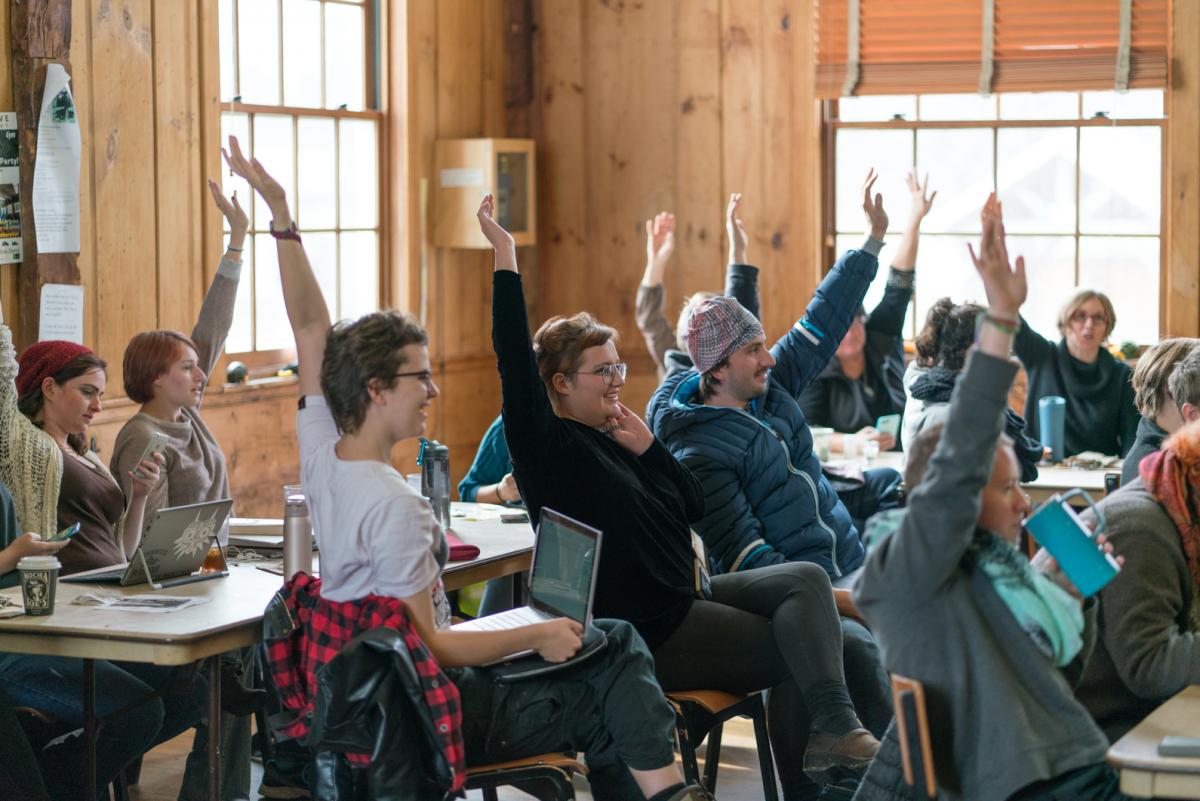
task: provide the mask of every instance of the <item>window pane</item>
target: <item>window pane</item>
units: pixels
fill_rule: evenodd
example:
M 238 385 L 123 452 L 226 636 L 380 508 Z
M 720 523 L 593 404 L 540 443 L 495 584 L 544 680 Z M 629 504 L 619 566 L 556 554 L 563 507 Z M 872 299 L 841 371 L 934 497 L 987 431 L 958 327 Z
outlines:
M 1079 103 L 1078 94 L 1073 92 L 1041 92 L 1037 93 L 1000 93 L 1000 118 L 1007 120 L 1078 119 Z
M 305 248 L 322 293 L 334 319 L 337 320 L 337 234 L 331 233 L 310 233 L 304 235 Z
M 867 290 L 862 304 L 868 313 L 875 308 L 882 299 L 889 272 L 888 267 L 882 262 L 875 279 Z M 835 251 L 835 259 L 841 257 L 847 250 L 861 248 L 864 240 L 862 236 L 855 234 L 851 235 L 841 235 L 836 238 Z M 913 338 L 912 323 L 913 317 L 912 308 L 910 304 L 902 335 L 907 338 Z
M 340 122 L 339 129 L 340 224 L 344 228 L 371 228 L 377 224 L 377 201 L 378 177 L 375 121 L 346 119 Z
M 321 118 L 299 118 L 298 123 L 298 197 L 297 212 L 300 226 L 307 229 L 320 228 L 334 228 L 336 224 L 336 170 L 335 123 L 333 119 Z
M 268 105 L 278 105 L 280 101 L 279 84 L 279 41 L 280 25 L 277 0 L 238 0 L 239 93 L 243 102 Z
M 1160 245 L 1158 237 L 1080 237 L 1080 285 L 1105 292 L 1114 303 L 1118 323 L 1109 339 L 1117 344 L 1131 339 L 1140 344 L 1155 343 L 1159 338 L 1159 305 Z
M 1015 265 L 1018 256 L 1023 256 L 1026 264 L 1028 285 L 1037 289 L 1030 292 L 1021 312 L 1032 328 L 1054 342 L 1059 338 L 1056 322 L 1059 307 L 1075 287 L 1075 241 L 1073 236 L 1048 237 L 1044 236 L 1010 236 L 1006 239 L 1011 261 Z
M 919 112 L 921 120 L 996 120 L 996 100 L 994 95 L 964 94 L 946 94 L 944 95 L 924 95 L 920 96 Z
M 284 93 L 286 105 L 318 108 L 322 106 L 321 85 L 321 3 L 317 0 L 284 0 L 283 14 L 284 68 Z
M 232 4 L 234 0 L 219 0 L 218 14 L 219 38 L 220 97 L 222 101 L 229 101 L 236 94 L 235 87 L 235 67 L 234 20 Z
M 838 100 L 838 118 L 843 121 L 856 122 L 887 121 L 899 117 L 909 120 L 916 120 L 916 95 L 844 97 Z
M 248 115 L 239 113 L 223 113 L 221 119 L 222 128 L 221 146 L 227 149 L 229 136 L 236 136 L 245 153 L 250 144 Z M 253 205 L 249 202 L 253 194 L 247 182 L 239 176 L 233 175 L 223 162 L 221 176 L 222 190 L 228 198 L 236 192 L 241 206 L 251 217 L 251 223 L 253 226 Z M 228 223 L 223 223 L 223 230 L 229 231 Z
M 254 118 L 254 140 L 253 155 L 262 163 L 264 167 L 284 188 L 288 198 L 290 208 L 295 208 L 294 144 L 293 137 L 293 118 L 289 116 L 258 114 Z M 255 196 L 255 228 L 266 231 L 271 219 L 271 213 L 261 197 Z
M 991 129 L 947 129 L 943 130 L 921 130 L 917 132 L 917 167 L 920 175 L 929 174 L 930 190 L 938 190 L 938 195 L 921 229 L 929 233 L 973 233 L 980 230 L 979 211 L 993 187 L 993 134 Z M 908 211 L 907 187 L 903 195 L 889 206 L 895 230 L 903 227 Z
M 237 353 L 253 350 L 252 325 L 252 307 L 254 240 L 248 236 L 242 256 L 243 267 L 234 305 L 233 319 L 225 345 L 226 352 Z M 219 381 L 224 382 L 225 376 L 218 376 Z
M 348 232 L 341 235 L 340 305 L 339 318 L 353 319 L 370 312 L 378 310 L 378 257 L 377 234 L 373 232 Z
M 940 298 L 949 297 L 956 303 L 985 301 L 983 286 L 969 256 L 966 243 L 978 244 L 978 236 L 945 235 L 931 236 L 922 235 L 920 242 L 916 273 L 916 292 L 915 325 L 918 330 L 923 326 L 929 307 Z
M 284 306 L 279 273 L 278 260 L 275 239 L 269 234 L 254 235 L 256 266 L 254 273 L 255 293 L 255 350 L 267 350 L 294 347 L 294 340 Z
M 1164 95 L 1163 90 L 1153 89 L 1140 89 L 1121 93 L 1113 91 L 1105 91 L 1083 92 L 1083 115 L 1085 119 L 1091 118 L 1099 112 L 1105 112 L 1109 118 L 1118 119 L 1159 118 L 1163 117 Z
M 1052 233 L 1073 234 L 1075 229 L 1076 177 L 1076 128 L 1011 128 L 998 130 L 997 193 L 1003 204 L 1005 228 L 1009 233 Z
M 363 9 L 346 5 L 326 4 L 325 9 L 326 107 L 337 108 L 343 105 L 350 110 L 364 109 L 365 41 Z
M 1156 127 L 1124 127 L 1082 128 L 1081 133 L 1080 153 L 1081 181 L 1080 231 L 1085 233 L 1158 234 L 1160 226 L 1161 190 L 1161 128 Z
M 875 191 L 883 195 L 885 207 L 889 212 L 890 226 L 893 230 L 900 230 L 904 223 L 901 210 L 907 207 L 907 192 L 905 177 L 913 162 L 913 133 L 907 130 L 842 129 L 837 132 L 836 157 L 836 226 L 838 232 L 851 233 L 866 232 L 867 226 L 862 208 L 862 182 L 869 167 L 874 167 L 880 176 L 875 185 Z

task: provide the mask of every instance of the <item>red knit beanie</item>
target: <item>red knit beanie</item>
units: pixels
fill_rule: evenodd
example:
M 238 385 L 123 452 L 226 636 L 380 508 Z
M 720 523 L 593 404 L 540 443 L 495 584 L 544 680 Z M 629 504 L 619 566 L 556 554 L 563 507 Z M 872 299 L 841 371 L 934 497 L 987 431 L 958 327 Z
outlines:
M 90 348 L 73 342 L 62 340 L 47 340 L 35 343 L 26 349 L 18 358 L 19 368 L 16 384 L 18 395 L 23 397 L 30 390 L 41 385 L 45 378 L 52 377 L 75 359 L 81 356 L 94 353 Z

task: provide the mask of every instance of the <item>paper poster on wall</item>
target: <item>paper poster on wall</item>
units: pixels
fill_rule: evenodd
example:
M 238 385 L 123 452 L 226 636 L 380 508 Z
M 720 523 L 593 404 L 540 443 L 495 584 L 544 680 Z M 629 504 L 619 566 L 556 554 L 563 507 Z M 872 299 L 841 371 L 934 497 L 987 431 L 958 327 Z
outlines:
M 79 188 L 81 141 L 75 106 L 69 88 L 70 78 L 61 64 L 51 63 L 48 67 L 38 126 L 38 133 L 32 192 L 32 201 L 38 253 L 78 253 L 80 248 L 79 219 Z
M 41 288 L 38 340 L 67 340 L 83 345 L 83 311 L 84 289 L 81 285 L 46 284 Z
M 20 217 L 19 176 L 19 142 L 17 132 L 17 116 L 15 112 L 0 112 L 0 264 L 22 262 L 22 246 Z

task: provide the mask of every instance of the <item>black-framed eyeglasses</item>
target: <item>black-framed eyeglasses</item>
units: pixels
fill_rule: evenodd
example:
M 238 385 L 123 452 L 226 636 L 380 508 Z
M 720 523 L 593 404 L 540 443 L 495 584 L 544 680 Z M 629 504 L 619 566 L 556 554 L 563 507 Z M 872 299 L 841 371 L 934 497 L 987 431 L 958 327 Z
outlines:
M 434 386 L 432 371 L 427 370 L 408 372 L 401 372 L 393 374 L 393 378 L 400 378 L 411 377 L 415 378 L 424 384 L 428 389 L 432 390 Z
M 570 371 L 567 375 L 573 374 L 584 375 L 594 375 L 603 377 L 610 386 L 615 380 L 618 375 L 623 381 L 627 374 L 628 365 L 622 362 L 613 364 L 606 364 L 590 371 L 580 371 L 576 370 Z

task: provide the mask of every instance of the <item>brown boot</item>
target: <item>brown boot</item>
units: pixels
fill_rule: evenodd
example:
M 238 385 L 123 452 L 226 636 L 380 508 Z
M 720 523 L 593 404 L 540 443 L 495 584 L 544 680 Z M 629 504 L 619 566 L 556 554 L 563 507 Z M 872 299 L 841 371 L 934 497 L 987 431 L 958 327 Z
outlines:
M 864 771 L 874 757 L 881 744 L 864 728 L 857 728 L 842 736 L 819 732 L 811 732 L 803 763 L 803 769 L 814 781 L 824 784 L 829 782 L 831 771 L 838 768 L 854 772 Z

